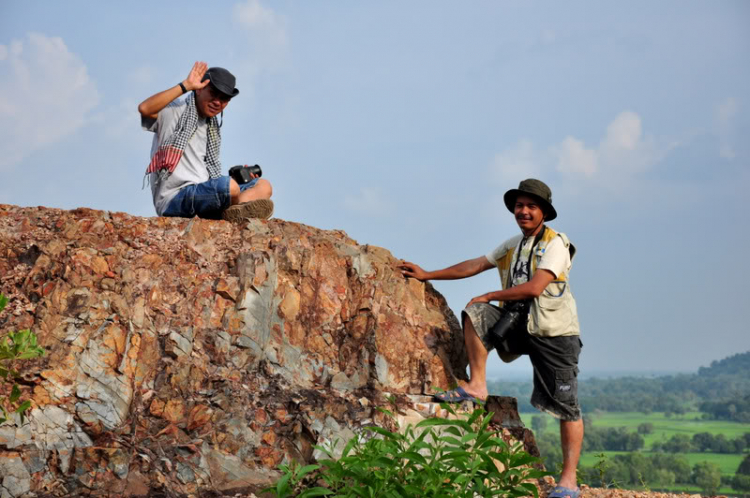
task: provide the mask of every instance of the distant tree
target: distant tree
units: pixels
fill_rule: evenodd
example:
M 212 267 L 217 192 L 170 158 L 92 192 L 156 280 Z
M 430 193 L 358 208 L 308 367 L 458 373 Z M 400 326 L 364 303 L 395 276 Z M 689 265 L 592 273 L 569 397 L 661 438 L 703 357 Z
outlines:
M 593 426 L 593 418 L 588 414 L 584 414 L 582 417 L 583 422 L 584 426 L 587 430 Z
M 735 474 L 731 482 L 731 487 L 735 490 L 741 492 L 745 494 L 750 494 L 750 476 L 747 475 Z
M 637 431 L 640 434 L 645 435 L 653 433 L 654 429 L 654 427 L 653 423 L 647 422 L 645 423 L 638 424 Z
M 658 486 L 664 488 L 669 487 L 675 484 L 676 479 L 675 473 L 669 470 L 660 468 L 655 470 L 654 475 L 653 483 Z
M 665 451 L 671 453 L 687 453 L 692 451 L 693 447 L 691 439 L 688 435 L 684 434 L 677 434 L 672 436 L 669 440 L 661 444 L 661 448 Z
M 704 495 L 715 496 L 721 484 L 721 470 L 719 466 L 712 462 L 703 461 L 696 464 L 693 468 L 693 479 L 695 484 L 700 487 Z
M 543 434 L 548 422 L 547 417 L 542 415 L 534 415 L 531 420 L 532 429 L 536 436 L 539 437 Z
M 553 472 L 562 465 L 562 452 L 559 435 L 555 431 L 550 431 L 536 438 L 537 446 L 546 469 Z
M 749 453 L 742 461 L 738 467 L 737 471 L 736 469 L 736 474 L 750 476 L 750 455 Z
M 701 432 L 693 435 L 692 440 L 693 445 L 695 450 L 701 452 L 709 451 L 713 451 L 713 447 L 715 446 L 715 439 L 714 435 L 708 432 Z

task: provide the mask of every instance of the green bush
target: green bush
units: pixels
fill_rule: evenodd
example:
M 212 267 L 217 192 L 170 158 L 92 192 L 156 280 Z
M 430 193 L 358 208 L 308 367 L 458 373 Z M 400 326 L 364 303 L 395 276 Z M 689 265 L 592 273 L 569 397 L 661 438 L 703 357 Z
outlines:
M 480 408 L 454 419 L 442 418 L 429 418 L 415 425 L 408 425 L 403 432 L 392 432 L 376 426 L 365 427 L 363 433 L 351 439 L 344 447 L 341 458 L 336 459 L 328 448 L 317 446 L 328 458 L 304 467 L 294 464 L 280 466 L 284 475 L 274 486 L 264 490 L 278 497 L 298 496 L 303 498 L 317 496 L 344 497 L 446 497 L 539 496 L 536 486 L 527 480 L 537 479 L 549 473 L 531 467 L 540 460 L 523 451 L 521 443 L 510 445 L 488 428 L 492 415 Z M 450 405 L 441 405 L 453 415 L 458 416 Z M 499 462 L 504 470 L 499 470 L 495 462 Z M 392 417 L 390 410 L 380 410 Z
M 17 413 L 23 422 L 25 413 L 30 407 L 31 403 L 20 399 L 21 393 L 19 386 L 15 382 L 15 378 L 20 374 L 14 368 L 16 362 L 39 357 L 44 355 L 44 349 L 37 345 L 37 336 L 28 329 L 15 332 L 8 332 L 5 337 L 0 338 L 0 379 L 3 379 L 0 392 L 4 392 L 10 385 L 10 394 L 6 397 L 0 396 L 0 424 L 6 422 L 13 412 Z M 4 309 L 8 301 L 4 295 L 0 294 L 0 313 Z

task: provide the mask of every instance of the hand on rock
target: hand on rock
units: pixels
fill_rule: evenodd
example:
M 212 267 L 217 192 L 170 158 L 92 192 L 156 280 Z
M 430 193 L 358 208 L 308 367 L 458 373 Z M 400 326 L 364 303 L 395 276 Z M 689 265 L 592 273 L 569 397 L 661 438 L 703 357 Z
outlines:
M 418 280 L 423 281 L 427 280 L 428 274 L 421 267 L 415 264 L 410 262 L 402 261 L 399 267 L 405 277 L 409 277 L 414 278 Z

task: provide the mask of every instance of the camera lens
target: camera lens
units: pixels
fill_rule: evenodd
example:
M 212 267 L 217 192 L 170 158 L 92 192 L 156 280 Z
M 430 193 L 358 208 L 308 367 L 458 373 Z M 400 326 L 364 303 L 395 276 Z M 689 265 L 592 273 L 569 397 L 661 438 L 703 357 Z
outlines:
M 257 175 L 259 177 L 263 176 L 262 175 L 262 171 L 260 166 L 256 164 L 257 165 L 249 166 L 247 167 L 250 173 L 253 174 Z

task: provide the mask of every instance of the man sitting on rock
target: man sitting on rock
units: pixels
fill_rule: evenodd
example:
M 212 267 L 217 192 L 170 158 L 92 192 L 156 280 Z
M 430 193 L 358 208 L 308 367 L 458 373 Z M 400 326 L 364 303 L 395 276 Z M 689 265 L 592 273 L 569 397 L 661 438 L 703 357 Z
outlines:
M 236 179 L 221 175 L 220 149 L 221 143 L 220 124 L 217 116 L 224 111 L 231 99 L 239 94 L 234 76 L 224 68 L 217 67 L 207 68 L 206 62 L 196 62 L 184 81 L 145 100 L 139 106 L 143 128 L 155 133 L 151 153 L 151 161 L 146 172 L 150 180 L 155 210 L 161 216 L 194 217 L 239 221 L 246 218 L 269 218 L 273 212 L 271 183 L 255 174 L 246 175 L 247 182 L 239 185 Z M 185 99 L 177 98 L 189 92 Z
M 503 361 L 510 362 L 522 355 L 529 355 L 534 371 L 531 404 L 559 419 L 563 454 L 563 468 L 559 484 L 549 496 L 576 498 L 580 492 L 576 482 L 576 472 L 583 436 L 583 425 L 577 397 L 578 359 L 582 344 L 579 338 L 579 325 L 576 306 L 569 284 L 569 276 L 575 249 L 565 234 L 557 232 L 543 223 L 556 219 L 557 213 L 552 205 L 551 192 L 547 185 L 536 179 L 521 181 L 518 189 L 510 189 L 504 196 L 505 205 L 514 215 L 522 233 L 507 240 L 485 256 L 469 260 L 444 269 L 429 272 L 410 262 L 402 262 L 401 268 L 403 275 L 421 280 L 450 280 L 468 278 L 495 267 L 499 270 L 503 290 L 491 292 L 473 298 L 462 313 L 462 322 L 470 369 L 470 380 L 466 385 L 436 396 L 440 401 L 449 402 L 473 401 L 482 402 L 488 395 L 486 383 L 486 363 L 489 351 L 495 348 Z M 500 301 L 503 307 L 492 306 L 489 301 Z

